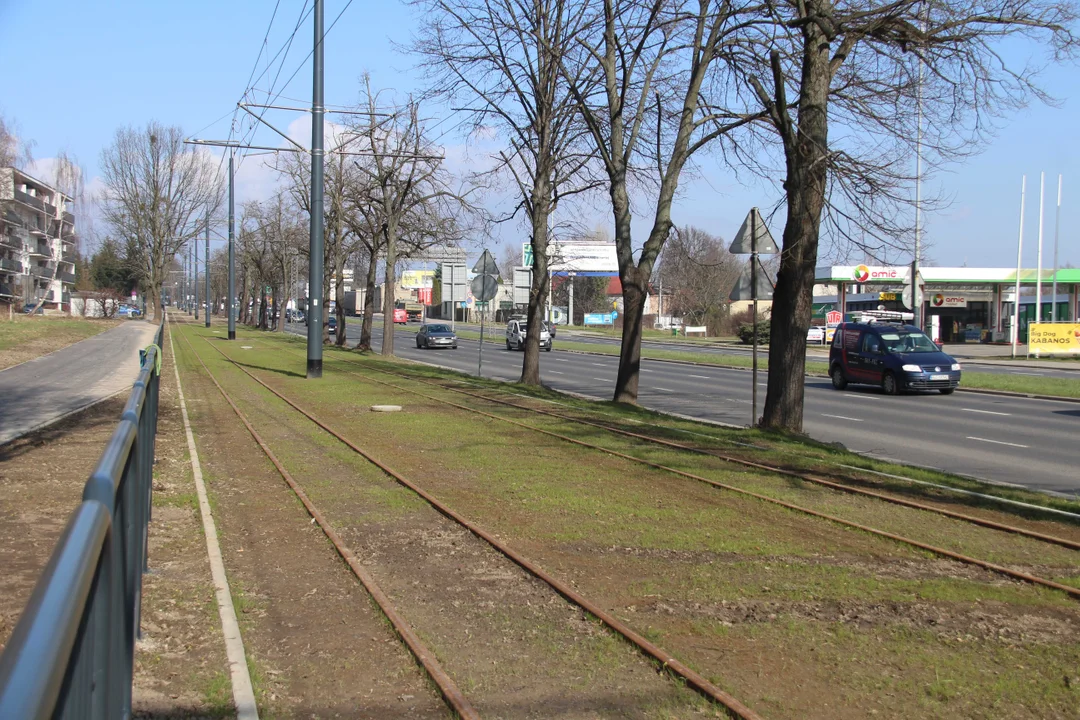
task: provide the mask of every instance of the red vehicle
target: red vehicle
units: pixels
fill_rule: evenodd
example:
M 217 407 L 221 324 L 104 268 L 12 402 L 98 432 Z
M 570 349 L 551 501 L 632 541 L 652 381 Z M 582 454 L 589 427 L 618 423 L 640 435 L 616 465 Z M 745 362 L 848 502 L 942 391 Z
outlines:
M 395 308 L 393 312 L 393 322 L 396 324 L 407 324 L 408 320 L 408 316 L 407 311 L 403 308 Z

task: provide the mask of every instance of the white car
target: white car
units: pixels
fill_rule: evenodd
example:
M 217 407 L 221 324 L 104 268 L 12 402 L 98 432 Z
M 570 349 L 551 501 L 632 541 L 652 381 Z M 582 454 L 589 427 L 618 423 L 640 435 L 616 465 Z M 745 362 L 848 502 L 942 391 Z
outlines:
M 506 350 L 524 350 L 527 332 L 527 320 L 514 318 L 509 321 L 505 332 L 506 346 Z M 546 351 L 551 351 L 552 347 L 552 339 L 546 325 L 542 324 L 540 340 L 540 348 Z
M 807 337 L 807 343 L 811 344 L 824 345 L 826 337 L 825 329 L 820 326 L 812 326 L 808 328 Z

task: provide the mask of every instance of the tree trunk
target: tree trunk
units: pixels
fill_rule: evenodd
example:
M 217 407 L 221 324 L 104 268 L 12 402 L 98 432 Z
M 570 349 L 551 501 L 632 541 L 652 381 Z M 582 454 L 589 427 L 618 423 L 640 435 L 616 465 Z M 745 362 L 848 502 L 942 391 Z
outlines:
M 623 293 L 623 327 L 620 351 L 620 360 L 613 401 L 618 403 L 637 404 L 641 354 L 641 338 L 642 322 L 647 294 L 647 278 L 635 267 L 621 278 Z
M 384 229 L 386 242 L 385 282 L 383 309 L 384 317 L 382 355 L 387 356 L 394 356 L 394 338 L 395 328 L 394 317 L 396 273 L 396 227 Z
M 829 44 L 818 26 L 811 22 L 803 26 L 803 71 L 801 83 L 797 134 L 790 148 L 785 150 L 788 177 L 786 181 L 787 212 L 780 266 L 772 306 L 767 394 L 760 425 L 765 428 L 802 432 L 803 423 L 806 334 L 812 314 L 812 299 L 822 211 L 826 192 L 828 139 L 827 102 L 830 81 Z
M 363 317 L 360 340 L 356 349 L 369 350 L 371 346 L 374 306 L 374 297 L 376 288 L 377 268 L 377 245 L 373 242 L 370 252 L 365 288 Z
M 343 252 L 339 252 L 337 264 L 335 268 L 335 295 L 336 307 L 335 311 L 337 320 L 337 331 L 335 341 L 336 347 L 344 347 L 346 342 L 346 319 L 344 303 L 344 274 L 345 258 Z
M 527 331 L 521 375 L 518 382 L 528 385 L 541 385 L 539 361 L 540 338 L 545 318 L 545 306 L 549 288 L 548 261 L 548 229 L 549 203 L 547 179 L 539 170 L 534 180 L 532 199 L 532 238 L 533 256 L 532 277 L 527 315 Z

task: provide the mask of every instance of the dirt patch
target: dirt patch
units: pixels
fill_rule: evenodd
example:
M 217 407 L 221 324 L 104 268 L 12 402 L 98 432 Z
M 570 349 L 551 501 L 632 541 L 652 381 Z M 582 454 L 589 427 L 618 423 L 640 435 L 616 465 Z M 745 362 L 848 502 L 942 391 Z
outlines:
M 0 574 L 0 643 L 6 643 L 71 513 L 80 502 L 83 486 L 117 424 L 126 399 L 117 397 L 107 400 L 46 428 L 22 437 L 0 447 L 0 544 L 0 557 L 4 558 L 4 572 Z

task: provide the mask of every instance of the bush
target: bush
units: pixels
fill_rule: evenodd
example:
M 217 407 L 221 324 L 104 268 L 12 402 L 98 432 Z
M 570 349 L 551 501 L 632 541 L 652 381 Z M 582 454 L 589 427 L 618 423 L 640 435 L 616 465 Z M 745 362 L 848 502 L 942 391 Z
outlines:
M 745 321 L 739 323 L 736 330 L 736 334 L 742 343 L 747 344 L 753 344 L 754 334 L 754 326 L 752 321 Z M 757 326 L 758 332 L 757 344 L 766 344 L 769 342 L 771 327 L 771 321 L 767 318 L 759 318 Z

